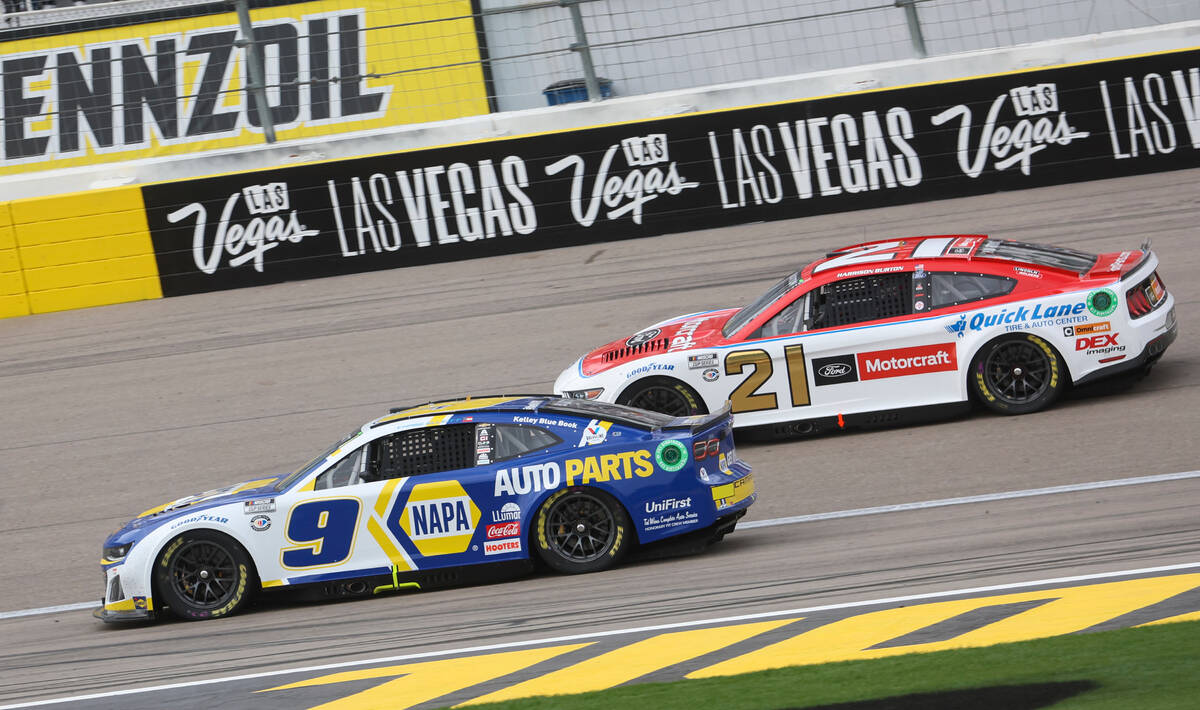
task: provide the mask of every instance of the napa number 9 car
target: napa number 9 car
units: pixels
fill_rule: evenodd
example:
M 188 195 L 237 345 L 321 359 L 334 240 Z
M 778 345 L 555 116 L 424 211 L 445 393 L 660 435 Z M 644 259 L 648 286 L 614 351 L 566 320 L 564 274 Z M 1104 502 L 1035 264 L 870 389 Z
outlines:
M 598 571 L 615 565 L 637 545 L 685 541 L 700 548 L 730 532 L 756 498 L 750 468 L 736 457 L 729 409 L 702 416 L 678 418 L 617 405 L 544 396 L 500 396 L 433 403 L 391 412 L 346 436 L 292 473 L 209 491 L 149 509 L 114 532 L 103 545 L 105 596 L 95 615 L 105 621 L 152 618 L 164 609 L 184 619 L 216 618 L 237 612 L 257 591 L 302 588 L 333 596 L 366 596 L 408 588 L 425 589 L 529 571 L 537 559 L 556 571 L 571 573 Z

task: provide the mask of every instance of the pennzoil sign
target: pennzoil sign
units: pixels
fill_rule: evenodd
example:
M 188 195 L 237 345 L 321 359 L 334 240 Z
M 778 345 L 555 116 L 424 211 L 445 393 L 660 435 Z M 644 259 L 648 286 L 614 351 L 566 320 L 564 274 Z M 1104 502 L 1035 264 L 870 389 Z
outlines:
M 37 170 L 259 144 L 264 142 L 256 102 L 244 91 L 248 78 L 245 49 L 237 45 L 240 35 L 236 15 L 226 12 L 199 18 L 146 23 L 110 29 L 91 29 L 43 38 L 0 42 L 0 108 L 4 134 L 0 145 L 0 175 Z M 405 26 L 397 28 L 401 12 L 378 0 L 368 0 L 351 7 L 332 2 L 310 2 L 253 10 L 256 41 L 263 47 L 271 117 L 279 140 L 486 113 L 488 108 L 470 0 L 430 2 L 404 13 Z M 429 60 L 411 53 L 435 37 L 449 56 L 467 65 L 418 73 L 437 89 L 422 90 L 418 101 L 406 97 L 403 75 L 390 73 Z

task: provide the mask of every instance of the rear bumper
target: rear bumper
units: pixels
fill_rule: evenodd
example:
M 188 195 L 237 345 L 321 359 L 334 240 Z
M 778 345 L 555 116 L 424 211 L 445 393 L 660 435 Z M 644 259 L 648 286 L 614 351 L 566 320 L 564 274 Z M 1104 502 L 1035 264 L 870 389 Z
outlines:
M 1075 381 L 1075 385 L 1085 385 L 1097 380 L 1146 367 L 1154 363 L 1176 339 L 1178 334 L 1178 326 L 1174 314 L 1173 304 L 1167 320 L 1167 326 L 1165 331 L 1149 340 L 1141 352 L 1134 358 L 1096 370 Z

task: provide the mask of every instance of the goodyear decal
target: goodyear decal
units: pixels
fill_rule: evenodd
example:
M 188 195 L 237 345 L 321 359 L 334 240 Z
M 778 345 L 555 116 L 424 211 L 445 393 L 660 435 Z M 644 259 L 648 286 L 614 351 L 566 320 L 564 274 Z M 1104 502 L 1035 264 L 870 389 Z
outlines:
M 1200 574 L 1185 574 L 880 608 L 856 614 L 844 610 L 813 611 L 808 615 L 782 615 L 778 619 L 652 634 L 631 634 L 623 647 L 592 650 L 593 643 L 571 644 L 344 671 L 265 689 L 261 692 L 291 691 L 291 702 L 305 703 L 296 690 L 321 687 L 323 702 L 330 688 L 351 681 L 379 680 L 371 688 L 321 704 L 325 710 L 356 710 L 369 707 L 408 708 L 452 695 L 468 699 L 455 707 L 541 696 L 595 691 L 615 687 L 735 646 L 741 653 L 685 674 L 687 678 L 705 678 L 788 666 L 885 657 L 913 653 L 982 646 L 1120 626 L 1145 625 L 1200 618 L 1196 594 L 1180 595 L 1200 588 Z M 497 688 L 495 679 L 512 675 L 511 681 Z M 520 673 L 537 665 L 539 674 Z

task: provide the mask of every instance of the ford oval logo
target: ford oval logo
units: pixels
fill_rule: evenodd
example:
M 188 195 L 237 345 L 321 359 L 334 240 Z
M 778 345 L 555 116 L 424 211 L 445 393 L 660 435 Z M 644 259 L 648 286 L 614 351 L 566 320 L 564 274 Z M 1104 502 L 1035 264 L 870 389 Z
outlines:
M 843 363 L 833 363 L 822 366 L 818 371 L 818 374 L 823 377 L 830 378 L 840 377 L 849 373 L 851 368 L 850 365 Z
M 661 333 L 661 329 L 653 328 L 637 334 L 627 339 L 626 344 L 627 347 L 635 347 L 646 343 L 654 339 Z

